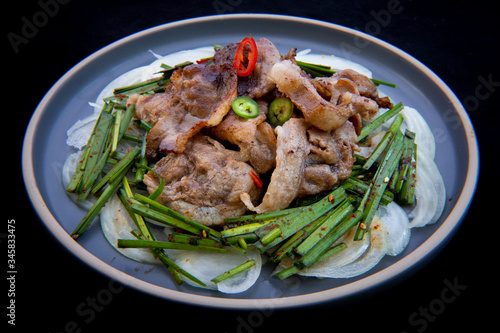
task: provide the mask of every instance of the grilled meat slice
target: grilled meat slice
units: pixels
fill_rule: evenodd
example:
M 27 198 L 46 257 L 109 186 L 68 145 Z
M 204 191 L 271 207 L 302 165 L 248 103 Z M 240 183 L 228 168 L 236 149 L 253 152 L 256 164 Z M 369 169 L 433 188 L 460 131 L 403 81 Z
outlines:
M 308 139 L 310 146 L 310 153 L 307 157 L 304 172 L 304 176 L 297 195 L 299 197 L 313 195 L 328 190 L 333 186 L 340 183 L 351 175 L 352 171 L 352 167 L 355 161 L 354 152 L 358 150 L 357 141 L 357 136 L 354 127 L 350 121 L 347 121 L 339 128 L 335 130 L 326 132 L 313 127 L 307 130 Z
M 276 128 L 277 138 L 276 167 L 271 176 L 271 179 L 267 190 L 260 205 L 255 207 L 251 201 L 251 196 L 246 193 L 242 193 L 242 199 L 250 210 L 260 213 L 278 210 L 286 208 L 296 197 L 303 179 L 304 169 L 306 165 L 306 158 L 310 151 L 310 145 L 309 145 L 306 132 L 308 125 L 304 119 L 300 118 L 292 118 L 283 125 Z
M 372 100 L 377 103 L 378 107 L 383 108 L 392 108 L 392 103 L 388 97 L 379 97 L 377 88 L 370 78 L 351 69 L 345 69 L 337 72 L 331 77 L 323 78 L 315 78 L 314 82 L 319 91 L 328 90 L 329 97 L 325 97 L 333 103 L 338 103 L 342 92 L 347 90 L 352 93 Z M 366 120 L 374 116 L 373 112 L 377 113 L 376 112 L 374 107 L 368 109 L 368 113 L 363 112 L 357 113 L 363 115 L 363 118 Z M 373 106 L 373 102 L 370 102 Z
M 140 95 L 138 94 L 130 96 L 127 102 L 127 106 L 135 103 L 135 116 L 137 119 L 146 121 L 150 124 L 154 126 L 157 122 L 159 118 L 163 117 L 168 109 L 168 105 L 172 97 L 172 87 L 168 86 L 165 93 L 160 94 L 146 95 Z
M 265 38 L 261 38 L 256 41 L 258 52 L 257 62 L 254 70 L 248 77 L 238 77 L 238 96 L 247 96 L 251 98 L 259 98 L 273 90 L 275 86 L 273 82 L 269 81 L 267 78 L 268 73 L 274 64 L 280 61 L 281 57 L 279 52 L 272 42 Z M 217 51 L 214 56 L 214 64 L 220 64 L 225 63 L 233 66 L 235 54 L 239 44 L 239 42 L 234 42 Z
M 249 195 L 242 193 L 242 199 L 250 210 L 261 213 L 284 209 L 296 198 L 320 193 L 329 189 L 351 175 L 353 163 L 355 162 L 354 151 L 358 149 L 357 144 L 357 136 L 353 125 L 348 120 L 340 128 L 330 131 L 323 131 L 309 124 L 303 118 L 292 118 L 283 125 L 276 128 L 277 140 L 276 167 L 272 174 L 269 186 L 260 205 L 256 207 L 251 201 Z
M 156 155 L 158 149 L 163 152 L 170 152 L 179 153 L 183 152 L 188 139 L 205 127 L 218 125 L 230 110 L 232 101 L 236 98 L 236 89 L 237 77 L 234 68 L 226 64 L 214 65 L 195 64 L 190 66 L 176 70 L 173 74 L 167 89 L 171 89 L 171 94 L 165 94 L 164 98 L 169 100 L 165 108 L 162 112 L 163 116 L 159 118 L 152 130 L 148 133 L 146 151 L 149 159 L 153 159 Z
M 258 117 L 248 119 L 237 115 L 234 111 L 230 111 L 223 121 L 215 127 L 207 129 L 206 133 L 220 140 L 228 141 L 233 144 L 239 146 L 242 157 L 252 165 L 258 173 L 265 173 L 270 170 L 275 166 L 276 152 L 276 136 L 270 124 L 266 122 L 267 104 L 265 101 L 259 100 L 257 102 L 259 106 L 260 112 Z
M 208 226 L 218 226 L 224 224 L 224 218 L 243 215 L 247 208 L 240 198 L 241 193 L 248 193 L 250 200 L 257 201 L 260 196 L 260 190 L 255 184 L 250 175 L 250 171 L 256 172 L 251 166 L 241 160 L 239 152 L 226 149 L 217 141 L 205 135 L 198 134 L 189 140 L 183 153 L 172 153 L 161 159 L 153 169 L 165 180 L 166 186 L 157 201 L 196 221 Z M 153 172 L 149 172 L 144 176 L 144 181 L 150 193 L 158 187 L 159 183 L 158 176 Z
M 324 131 L 329 131 L 340 127 L 353 115 L 359 113 L 365 118 L 371 118 L 378 110 L 378 106 L 376 102 L 370 98 L 359 95 L 359 93 L 354 82 L 346 78 L 338 77 L 323 81 L 316 82 L 303 74 L 300 68 L 290 60 L 283 60 L 273 66 L 268 75 L 280 91 L 290 98 L 297 108 L 303 112 L 306 121 Z M 317 88 L 321 88 L 319 93 Z

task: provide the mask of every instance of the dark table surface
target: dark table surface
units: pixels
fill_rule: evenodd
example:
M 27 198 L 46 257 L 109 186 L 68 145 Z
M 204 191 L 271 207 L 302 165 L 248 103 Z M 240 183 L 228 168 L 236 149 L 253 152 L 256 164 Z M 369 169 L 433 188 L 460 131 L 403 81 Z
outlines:
M 5 278 L 7 270 L 7 221 L 16 220 L 16 325 L 14 329 L 36 328 L 36 332 L 89 332 L 104 329 L 127 332 L 142 326 L 144 330 L 177 328 L 176 320 L 189 332 L 201 330 L 220 332 L 266 332 L 297 328 L 299 323 L 311 324 L 316 329 L 393 332 L 452 332 L 473 327 L 475 331 L 486 331 L 495 320 L 493 311 L 498 299 L 496 271 L 498 251 L 495 247 L 497 233 L 494 197 L 489 189 L 498 185 L 495 164 L 498 160 L 498 147 L 493 145 L 499 122 L 500 71 L 499 66 L 500 46 L 498 14 L 492 1 L 419 1 L 415 0 L 287 1 L 212 0 L 208 1 L 127 1 L 42 0 L 38 1 L 18 1 L 3 12 L 4 28 L 4 50 L 9 60 L 3 62 L 5 104 L 1 110 L 9 118 L 4 124 L 9 133 L 3 137 L 3 146 L 8 148 L 2 163 L 3 177 L 8 183 L 3 188 L 1 247 L 3 252 L 1 265 Z M 178 20 L 208 15 L 236 13 L 269 13 L 299 16 L 331 22 L 370 33 L 368 23 L 376 19 L 383 9 L 398 3 L 403 9 L 396 15 L 392 15 L 377 32 L 377 37 L 411 54 L 439 75 L 465 105 L 477 133 L 481 154 L 481 171 L 476 194 L 468 214 L 456 235 L 437 257 L 413 275 L 382 292 L 341 303 L 326 303 L 310 307 L 265 311 L 234 311 L 203 308 L 166 301 L 111 282 L 108 278 L 91 269 L 63 249 L 47 231 L 32 208 L 24 188 L 20 167 L 22 140 L 31 115 L 46 92 L 64 73 L 85 57 L 114 41 L 146 28 Z M 3 280 L 1 324 L 7 323 L 9 283 Z M 39 20 L 39 27 L 34 31 L 25 30 L 26 39 L 13 42 L 8 36 L 22 35 L 25 22 Z M 105 293 L 112 296 L 103 304 L 91 302 L 98 296 L 103 299 Z M 456 298 L 445 291 L 455 284 Z

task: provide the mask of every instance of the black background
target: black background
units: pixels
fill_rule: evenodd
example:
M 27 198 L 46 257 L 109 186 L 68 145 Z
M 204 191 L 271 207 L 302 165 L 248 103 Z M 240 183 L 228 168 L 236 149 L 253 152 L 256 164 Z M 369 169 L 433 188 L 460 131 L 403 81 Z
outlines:
M 401 13 L 392 16 L 388 25 L 382 28 L 377 36 L 416 57 L 444 80 L 462 102 L 476 96 L 481 77 L 493 81 L 488 96 L 482 98 L 477 105 L 465 105 L 476 131 L 481 151 L 481 171 L 477 192 L 468 214 L 456 235 L 436 258 L 412 276 L 378 293 L 362 296 L 346 302 L 264 312 L 219 310 L 176 303 L 157 298 L 117 284 L 112 286 L 120 289 L 104 306 L 98 307 L 94 317 L 77 313 L 78 308 L 108 288 L 109 279 L 88 267 L 62 248 L 47 231 L 32 208 L 24 188 L 21 171 L 21 152 L 23 136 L 32 113 L 49 88 L 67 71 L 85 57 L 118 39 L 147 28 L 182 19 L 226 13 L 270 13 L 300 16 L 331 22 L 364 31 L 367 23 L 374 20 L 374 14 L 387 8 L 389 0 L 325 1 L 247 1 L 243 0 L 199 1 L 105 1 L 61 0 L 57 10 L 37 32 L 15 50 L 7 37 L 9 33 L 21 34 L 23 17 L 30 21 L 42 8 L 37 1 L 17 1 L 2 10 L 3 32 L 3 101 L 1 111 L 4 116 L 3 127 L 9 130 L 3 136 L 2 190 L 1 271 L 7 272 L 6 224 L 9 219 L 16 219 L 16 326 L 9 329 L 31 329 L 40 332 L 90 332 L 103 329 L 127 332 L 140 328 L 145 331 L 183 329 L 189 332 L 201 330 L 212 332 L 263 332 L 295 330 L 307 323 L 310 329 L 394 332 L 451 332 L 467 329 L 487 332 L 495 321 L 494 308 L 498 309 L 498 277 L 495 269 L 499 261 L 495 244 L 498 233 L 495 197 L 490 189 L 497 185 L 498 138 L 500 82 L 499 59 L 499 17 L 493 1 L 434 1 L 400 0 Z M 443 307 L 439 303 L 446 285 L 445 281 L 463 286 L 460 295 Z M 7 322 L 8 285 L 4 279 L 0 293 L 2 301 L 0 316 L 2 324 Z M 437 314 L 422 320 L 421 311 L 430 306 L 439 310 Z M 417 313 L 418 323 L 409 320 L 413 313 Z

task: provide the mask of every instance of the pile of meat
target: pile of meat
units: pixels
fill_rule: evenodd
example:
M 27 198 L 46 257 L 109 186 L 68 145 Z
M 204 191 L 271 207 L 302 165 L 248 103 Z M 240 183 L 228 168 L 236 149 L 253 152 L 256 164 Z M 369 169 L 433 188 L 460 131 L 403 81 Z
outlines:
M 377 89 L 369 78 L 352 70 L 343 70 L 328 78 L 312 78 L 303 72 L 294 60 L 295 49 L 282 56 L 270 40 L 262 38 L 257 41 L 258 57 L 254 71 L 248 77 L 238 77 L 233 66 L 238 41 L 216 51 L 211 64 L 194 64 L 174 71 L 165 93 L 147 96 L 135 95 L 130 97 L 128 103 L 136 105 L 136 117 L 155 125 L 148 134 L 146 151 L 148 159 L 157 161 L 154 172 L 149 172 L 144 179 L 150 193 L 159 186 L 158 175 L 165 179 L 166 185 L 158 201 L 201 223 L 212 226 L 223 225 L 224 218 L 242 215 L 249 211 L 260 213 L 284 209 L 296 198 L 320 193 L 329 189 L 349 176 L 355 159 L 353 154 L 357 149 L 357 133 L 360 129 L 361 119 L 367 120 L 375 114 L 383 101 L 378 96 Z M 282 96 L 289 98 L 295 106 L 294 114 L 284 125 L 274 128 L 266 121 L 269 101 Z M 259 103 L 260 115 L 252 119 L 242 118 L 231 110 L 231 102 L 239 96 L 247 96 Z M 251 176 L 252 172 L 266 182 L 260 188 Z

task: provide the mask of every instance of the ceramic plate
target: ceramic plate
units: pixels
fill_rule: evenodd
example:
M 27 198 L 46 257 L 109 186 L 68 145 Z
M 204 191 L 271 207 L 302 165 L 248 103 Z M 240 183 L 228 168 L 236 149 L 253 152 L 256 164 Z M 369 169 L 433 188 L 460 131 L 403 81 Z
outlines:
M 213 307 L 240 308 L 289 307 L 338 300 L 365 292 L 411 273 L 412 270 L 425 263 L 452 237 L 467 209 L 474 193 L 478 170 L 478 150 L 473 128 L 463 107 L 451 90 L 430 70 L 410 55 L 382 41 L 364 33 L 329 23 L 296 17 L 254 14 L 238 14 L 203 17 L 175 22 L 148 29 L 120 40 L 94 53 L 76 65 L 51 88 L 35 110 L 27 130 L 23 150 L 23 175 L 30 198 L 42 221 L 65 248 L 94 269 L 126 285 L 165 299 Z M 230 295 L 191 287 L 187 285 L 176 286 L 166 270 L 159 266 L 155 269 L 123 257 L 107 243 L 96 220 L 77 243 L 69 235 L 85 213 L 68 199 L 61 184 L 61 167 L 66 158 L 73 150 L 66 145 L 66 130 L 78 120 L 90 115 L 93 109 L 88 105 L 112 79 L 133 68 L 149 64 L 156 60 L 148 50 L 164 55 L 182 50 L 215 44 L 224 45 L 243 38 L 250 34 L 255 38 L 265 37 L 271 40 L 284 55 L 292 46 L 300 50 L 310 48 L 313 53 L 332 54 L 358 62 L 373 71 L 373 77 L 397 84 L 398 89 L 384 88 L 394 99 L 419 110 L 431 128 L 436 138 L 436 162 L 443 176 L 447 194 L 446 207 L 437 224 L 412 230 L 411 242 L 404 252 L 395 257 L 386 256 L 374 269 L 356 278 L 344 279 L 324 279 L 293 277 L 284 281 L 269 276 L 275 265 L 265 265 L 258 282 L 245 293 Z

